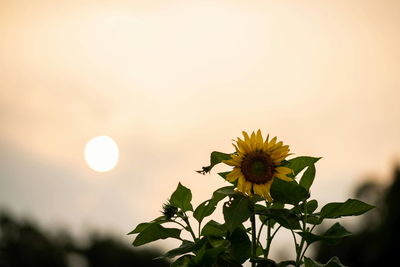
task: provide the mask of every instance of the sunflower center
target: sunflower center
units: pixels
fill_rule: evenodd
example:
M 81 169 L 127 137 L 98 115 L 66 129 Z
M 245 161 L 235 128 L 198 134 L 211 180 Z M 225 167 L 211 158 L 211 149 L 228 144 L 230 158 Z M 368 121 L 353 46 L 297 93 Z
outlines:
M 246 180 L 256 184 L 263 184 L 269 181 L 273 178 L 274 168 L 273 163 L 269 155 L 261 152 L 256 152 L 247 155 L 243 160 L 241 165 L 241 169 L 244 176 Z

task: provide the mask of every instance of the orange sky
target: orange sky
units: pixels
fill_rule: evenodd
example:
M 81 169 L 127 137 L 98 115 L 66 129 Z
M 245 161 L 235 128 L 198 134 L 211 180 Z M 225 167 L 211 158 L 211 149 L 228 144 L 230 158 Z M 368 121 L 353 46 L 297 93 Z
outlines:
M 0 2 L 0 205 L 24 214 L 29 214 L 48 225 L 60 223 L 79 229 L 86 225 L 114 229 L 118 234 L 128 232 L 136 223 L 157 217 L 162 204 L 180 181 L 192 189 L 195 205 L 209 196 L 212 190 L 225 184 L 214 175 L 201 176 L 192 171 L 208 163 L 210 151 L 216 150 L 232 152 L 231 139 L 240 135 L 242 130 L 252 131 L 259 128 L 265 133 L 269 132 L 289 144 L 296 155 L 324 156 L 318 164 L 318 174 L 312 194 L 322 202 L 345 200 L 365 175 L 375 174 L 385 180 L 399 156 L 400 146 L 400 34 L 400 3 L 395 1 L 150 1 L 87 1 L 4 1 Z M 93 136 L 107 134 L 117 141 L 121 151 L 120 162 L 115 170 L 104 174 L 95 173 L 86 167 L 83 157 L 84 144 Z

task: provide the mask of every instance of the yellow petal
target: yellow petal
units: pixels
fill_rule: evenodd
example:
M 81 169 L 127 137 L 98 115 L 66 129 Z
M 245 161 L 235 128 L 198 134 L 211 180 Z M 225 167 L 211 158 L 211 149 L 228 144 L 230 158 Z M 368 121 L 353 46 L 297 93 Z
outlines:
M 256 140 L 256 145 L 257 143 L 256 148 L 258 150 L 262 150 L 263 146 L 263 138 L 260 130 L 257 131 Z
M 240 175 L 242 175 L 240 168 L 235 168 L 226 176 L 226 180 L 230 182 L 233 182 L 238 179 Z
M 243 188 L 245 181 L 246 183 L 244 176 L 242 175 L 241 174 L 238 178 L 237 188 L 238 190 L 239 191 L 243 193 L 244 192 L 244 188 Z
M 229 160 L 223 160 L 222 162 L 230 166 L 235 166 L 239 167 L 240 165 L 241 164 L 236 161 L 232 159 Z
M 277 154 L 289 151 L 289 146 L 286 145 L 284 146 L 277 147 L 278 144 L 274 146 L 275 147 L 270 149 L 270 150 L 272 153 L 273 154 Z
M 248 144 L 244 141 L 239 138 L 238 137 L 237 144 L 238 146 L 240 151 L 243 153 L 247 154 L 250 150 L 250 148 Z
M 262 189 L 262 185 L 256 184 L 253 185 L 253 190 L 255 194 L 259 195 L 264 197 L 264 194 Z
M 293 170 L 287 167 L 276 167 L 275 170 L 279 173 L 284 175 L 293 173 Z
M 242 131 L 243 137 L 244 135 L 244 140 L 246 141 L 250 139 L 248 134 L 246 133 L 248 132 Z
M 263 188 L 264 194 L 265 194 L 268 201 L 271 202 L 273 201 L 272 197 L 270 195 L 270 189 L 273 182 L 273 179 L 271 179 L 271 180 L 264 184 L 262 188 Z
M 283 146 L 283 142 L 281 141 L 271 146 L 270 144 L 269 150 L 272 152 L 275 152 L 276 150 L 281 148 Z
M 256 141 L 256 135 L 254 131 L 253 131 L 251 135 L 251 141 L 254 142 Z
M 240 153 L 240 151 L 237 146 L 236 144 L 235 146 L 234 142 L 232 145 L 235 147 L 236 153 Z
M 288 177 L 284 175 L 279 173 L 275 173 L 274 176 L 282 180 L 287 181 L 293 181 L 293 179 Z
M 269 144 L 269 134 L 268 134 L 266 139 L 263 145 L 263 150 L 264 152 L 268 152 Z
M 288 153 L 290 154 L 283 154 L 282 156 L 275 158 L 272 159 L 275 165 L 279 165 L 283 159 L 284 160 L 287 156 L 294 154 L 292 153 Z
M 255 150 L 255 134 L 253 131 L 251 135 L 249 139 L 248 137 L 245 141 L 249 149 L 249 153 L 250 152 Z
M 235 162 L 241 163 L 242 159 L 242 155 L 231 155 L 231 159 L 234 161 L 237 161 Z
M 252 190 L 252 186 L 253 184 L 251 182 L 247 181 L 246 180 L 243 186 L 244 192 L 250 196 L 252 195 L 251 188 Z
M 275 145 L 277 140 L 277 139 L 276 135 L 274 138 L 272 138 L 270 142 L 269 141 L 270 146 Z

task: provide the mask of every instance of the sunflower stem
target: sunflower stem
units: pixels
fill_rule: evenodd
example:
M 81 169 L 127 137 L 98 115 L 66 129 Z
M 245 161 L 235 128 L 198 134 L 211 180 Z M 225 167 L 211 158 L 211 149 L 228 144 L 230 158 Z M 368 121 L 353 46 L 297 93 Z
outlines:
M 186 214 L 184 212 L 184 215 L 182 219 L 184 220 L 187 225 L 187 229 L 190 233 L 194 241 L 198 240 L 197 239 L 191 226 L 188 218 Z
M 269 258 L 268 257 L 269 252 L 272 239 L 271 236 L 271 224 L 269 219 L 268 218 L 267 227 L 267 242 L 266 247 L 265 258 Z
M 254 259 L 256 256 L 257 243 L 256 234 L 256 218 L 254 213 L 253 213 L 250 219 L 251 219 L 252 237 L 252 244 L 251 257 Z M 256 266 L 256 263 L 252 261 L 251 262 L 251 266 L 254 267 Z
M 302 236 L 300 243 L 300 244 L 296 250 L 297 257 L 296 258 L 296 267 L 300 266 L 302 259 L 304 256 L 306 249 L 307 251 L 308 245 L 307 243 L 306 248 L 305 248 L 303 252 L 303 248 L 305 241 L 305 240 Z M 303 202 L 304 208 L 304 219 L 302 220 L 303 224 L 303 228 L 302 231 L 304 232 L 308 232 L 307 225 L 307 212 L 308 214 L 307 207 L 307 201 L 305 201 Z

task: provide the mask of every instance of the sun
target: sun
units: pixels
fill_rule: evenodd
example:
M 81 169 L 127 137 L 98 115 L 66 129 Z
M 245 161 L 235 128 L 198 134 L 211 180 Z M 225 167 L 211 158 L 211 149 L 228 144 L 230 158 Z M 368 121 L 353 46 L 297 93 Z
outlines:
M 95 171 L 100 172 L 106 172 L 112 170 L 116 165 L 119 159 L 119 150 L 117 145 L 115 141 L 111 137 L 107 136 L 98 136 L 91 139 L 86 145 L 84 151 L 84 156 L 87 163 L 89 167 Z

